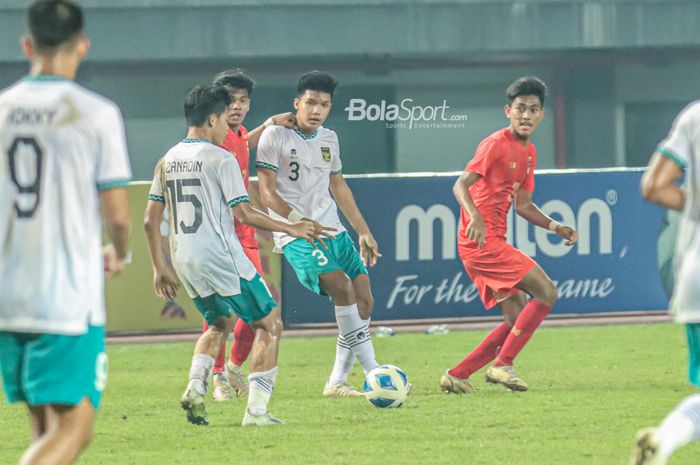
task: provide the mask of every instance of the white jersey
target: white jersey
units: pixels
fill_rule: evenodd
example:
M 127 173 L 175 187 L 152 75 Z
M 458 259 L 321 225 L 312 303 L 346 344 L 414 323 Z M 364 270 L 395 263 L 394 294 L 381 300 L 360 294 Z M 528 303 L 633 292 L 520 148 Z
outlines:
M 114 103 L 66 79 L 40 76 L 26 78 L 0 93 L 0 331 L 11 331 L 76 335 L 85 333 L 88 325 L 105 325 L 102 235 L 98 190 L 126 186 L 131 177 L 122 116 Z
M 206 297 L 215 293 L 224 296 L 241 294 L 239 277 L 250 281 L 258 272 L 245 254 L 236 234 L 231 208 L 249 199 L 238 163 L 229 153 L 205 140 L 197 139 L 185 139 L 168 151 L 156 169 L 148 199 L 167 203 L 170 216 L 170 246 L 173 266 L 190 297 Z M 168 190 L 164 192 L 161 174 Z
M 336 228 L 337 232 L 330 233 L 336 235 L 346 230 L 339 219 L 336 205 L 329 191 L 330 177 L 333 173 L 341 173 L 342 166 L 337 135 L 334 131 L 321 127 L 309 136 L 296 129 L 290 129 L 280 126 L 272 126 L 264 131 L 258 144 L 256 159 L 256 167 L 275 171 L 277 175 L 277 194 L 291 207 L 306 217 L 314 220 L 325 226 Z M 296 238 L 283 233 L 275 232 L 274 237 L 277 251 Z M 288 221 L 270 209 L 270 216 L 278 220 L 286 222 Z
M 676 271 L 674 292 L 671 302 L 671 312 L 678 323 L 700 323 L 700 255 L 700 101 L 696 101 L 684 109 L 676 119 L 668 137 L 659 146 L 658 151 L 663 155 L 673 160 L 682 168 L 686 169 L 686 197 L 684 209 L 681 215 L 674 265 Z

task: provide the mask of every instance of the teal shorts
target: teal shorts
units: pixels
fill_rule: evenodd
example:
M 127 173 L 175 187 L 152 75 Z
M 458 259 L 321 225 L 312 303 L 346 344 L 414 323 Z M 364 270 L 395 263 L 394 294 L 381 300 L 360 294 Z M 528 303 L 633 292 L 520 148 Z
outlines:
M 216 320 L 221 317 L 231 318 L 232 312 L 249 324 L 262 319 L 270 313 L 277 305 L 261 275 L 257 274 L 250 281 L 240 278 L 241 293 L 233 296 L 222 296 L 216 293 L 205 297 L 198 297 L 193 299 L 195 305 L 209 325 L 213 325 Z
M 103 326 L 89 326 L 86 334 L 74 336 L 46 334 L 8 332 L 0 332 L 0 364 L 5 392 L 9 402 L 23 401 L 32 406 L 52 404 L 69 405 L 77 405 L 87 396 L 95 410 L 99 407 L 102 393 L 106 385 L 108 362 L 105 350 L 105 332 Z
M 688 373 L 690 382 L 696 386 L 700 387 L 700 324 L 686 324 L 686 330 L 688 343 L 689 359 L 689 368 Z
M 298 239 L 284 246 L 283 252 L 287 260 L 294 270 L 299 282 L 308 289 L 319 295 L 328 295 L 320 289 L 319 276 L 337 270 L 341 270 L 346 273 L 351 280 L 362 274 L 367 275 L 367 270 L 349 234 L 345 231 L 337 235 L 335 240 L 326 240 L 329 249 L 324 248 L 319 244 L 317 249 L 304 239 Z

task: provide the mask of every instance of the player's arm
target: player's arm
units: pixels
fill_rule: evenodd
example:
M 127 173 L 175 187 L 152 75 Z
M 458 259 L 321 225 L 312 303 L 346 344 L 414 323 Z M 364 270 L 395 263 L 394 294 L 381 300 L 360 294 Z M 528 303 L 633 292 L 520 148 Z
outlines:
M 373 266 L 376 264 L 377 258 L 382 256 L 378 249 L 378 245 L 357 205 L 353 195 L 341 172 L 335 172 L 330 174 L 330 190 L 338 206 L 358 235 L 358 239 L 361 257 L 365 265 Z
M 685 202 L 685 193 L 677 183 L 678 179 L 682 176 L 682 169 L 677 162 L 657 151 L 652 157 L 647 169 L 642 178 L 641 183 L 641 189 L 643 197 L 650 202 L 658 204 L 666 208 L 680 211 L 684 208 Z
M 481 214 L 477 208 L 470 193 L 469 188 L 482 177 L 480 174 L 469 171 L 464 171 L 457 180 L 453 187 L 453 193 L 460 206 L 466 211 L 470 218 L 469 226 L 467 226 L 466 233 L 467 238 L 477 243 L 480 249 L 486 241 L 487 230 Z
M 284 218 L 288 218 L 293 209 L 279 195 L 276 190 L 277 180 L 277 174 L 274 170 L 263 168 L 258 165 L 257 175 L 258 173 L 258 188 L 261 204 L 265 207 L 273 211 Z
M 165 206 L 165 203 L 152 200 L 148 200 L 144 218 L 144 228 L 153 268 L 155 293 L 160 297 L 169 300 L 175 298 L 180 283 L 174 271 L 168 264 L 161 245 L 162 238 L 161 237 L 160 227 Z
M 539 207 L 532 202 L 532 192 L 520 189 L 515 193 L 515 207 L 516 213 L 527 220 L 527 221 L 545 229 L 549 229 L 560 237 L 566 240 L 565 245 L 570 246 L 574 244 L 578 239 L 578 234 L 576 230 L 570 226 L 562 225 L 557 222 L 540 210 Z
M 296 238 L 301 238 L 306 240 L 314 246 L 314 240 L 317 240 L 325 246 L 322 236 L 331 237 L 326 231 L 334 229 L 325 227 L 318 231 L 313 222 L 307 221 L 302 221 L 291 223 L 282 222 L 274 219 L 268 215 L 252 207 L 249 202 L 243 202 L 231 207 L 233 215 L 243 223 L 254 227 L 260 229 L 277 232 L 282 232 Z
M 107 234 L 112 242 L 103 248 L 104 268 L 107 277 L 115 276 L 121 273 L 126 265 L 128 253 L 128 242 L 131 226 L 130 212 L 127 189 L 122 187 L 99 190 L 99 197 L 103 220 Z
M 296 127 L 296 119 L 293 113 L 287 112 L 272 116 L 266 120 L 263 124 L 248 132 L 248 146 L 253 149 L 257 148 L 259 140 L 264 130 L 268 127 L 274 125 L 278 125 L 290 128 Z

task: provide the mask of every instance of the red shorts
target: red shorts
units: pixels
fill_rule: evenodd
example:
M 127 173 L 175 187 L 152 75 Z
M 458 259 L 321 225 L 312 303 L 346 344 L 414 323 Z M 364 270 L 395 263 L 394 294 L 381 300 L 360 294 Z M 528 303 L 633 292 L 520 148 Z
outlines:
M 263 269 L 259 253 L 259 249 L 255 248 L 243 247 L 243 250 L 248 259 L 252 262 L 258 273 L 263 277 L 264 277 Z
M 459 253 L 468 275 L 474 283 L 487 310 L 492 308 L 500 302 L 521 291 L 513 286 L 521 281 L 536 264 L 534 260 L 505 241 L 494 238 L 490 238 L 479 250 L 474 242 L 467 244 L 459 244 Z

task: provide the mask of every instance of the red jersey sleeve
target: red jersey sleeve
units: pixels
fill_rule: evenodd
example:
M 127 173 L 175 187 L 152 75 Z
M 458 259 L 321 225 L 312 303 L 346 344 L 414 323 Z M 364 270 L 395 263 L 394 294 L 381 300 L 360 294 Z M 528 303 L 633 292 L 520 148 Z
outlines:
M 465 169 L 465 171 L 476 173 L 483 177 L 486 176 L 497 155 L 498 149 L 498 144 L 491 138 L 487 138 L 479 144 L 472 159 L 468 163 Z
M 529 154 L 527 171 L 525 180 L 520 187 L 520 189 L 530 192 L 534 192 L 535 188 L 535 184 L 534 173 L 536 167 L 537 161 L 537 155 L 536 151 L 533 146 L 533 148 L 530 156 Z

